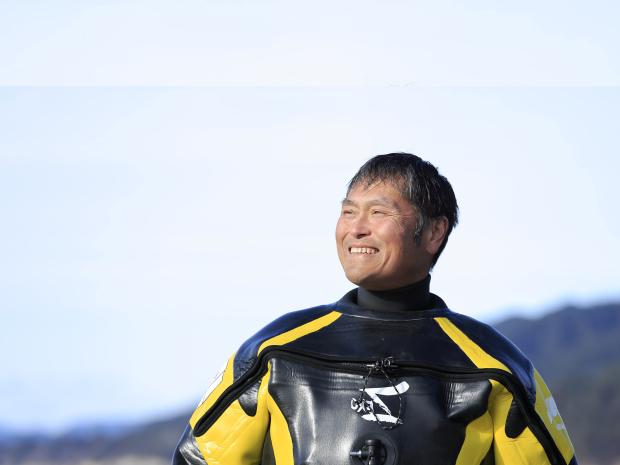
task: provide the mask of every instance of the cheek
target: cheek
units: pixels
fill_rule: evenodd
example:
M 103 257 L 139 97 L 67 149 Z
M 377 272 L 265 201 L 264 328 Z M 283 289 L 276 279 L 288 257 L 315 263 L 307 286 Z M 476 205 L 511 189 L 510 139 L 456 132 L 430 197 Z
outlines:
M 409 236 L 407 231 L 400 228 L 396 230 L 391 228 L 383 237 L 384 243 L 384 251 L 387 260 L 394 261 L 398 261 L 409 255 L 414 246 L 413 233 Z
M 342 253 L 343 241 L 345 234 L 345 230 L 341 221 L 339 220 L 336 226 L 335 233 L 335 237 L 338 253 L 340 256 Z
M 398 247 L 401 242 L 402 244 L 402 239 L 406 233 L 405 229 L 396 218 L 388 218 L 379 225 L 375 230 L 378 237 L 386 244 L 390 246 Z
M 335 237 L 338 242 L 342 239 L 343 235 L 341 222 L 339 221 L 338 221 L 336 226 L 335 233 Z

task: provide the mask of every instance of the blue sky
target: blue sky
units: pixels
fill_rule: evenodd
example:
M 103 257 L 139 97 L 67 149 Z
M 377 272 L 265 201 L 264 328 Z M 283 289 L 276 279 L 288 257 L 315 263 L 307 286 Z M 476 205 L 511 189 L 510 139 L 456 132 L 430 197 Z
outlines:
M 516 3 L 474 0 L 466 3 L 453 0 L 404 1 L 348 0 L 336 2 L 317 0 L 312 2 L 191 0 L 178 4 L 159 0 L 57 1 L 52 3 L 33 0 L 3 5 L 0 20 L 0 55 L 3 65 L 0 83 L 23 85 L 321 85 L 617 85 L 620 69 L 617 59 L 618 28 L 616 23 L 620 7 L 617 2 L 596 0 L 589 2 L 551 0 L 543 2 L 527 0 Z
M 249 3 L 189 2 L 183 7 L 154 2 L 28 3 L 6 7 L 1 17 L 0 133 L 0 304 L 2 313 L 0 423 L 26 430 L 34 424 L 54 431 L 90 419 L 140 418 L 172 412 L 195 403 L 221 363 L 247 337 L 282 312 L 336 300 L 351 287 L 339 268 L 332 234 L 347 180 L 366 159 L 379 152 L 412 151 L 433 162 L 452 181 L 461 209 L 461 220 L 433 274 L 432 287 L 454 309 L 492 322 L 516 311 L 533 316 L 567 302 L 588 303 L 619 297 L 618 276 L 620 221 L 617 216 L 619 79 L 617 30 L 610 25 L 617 7 L 611 4 L 523 3 L 516 5 L 433 3 L 315 3 L 295 8 L 284 2 Z

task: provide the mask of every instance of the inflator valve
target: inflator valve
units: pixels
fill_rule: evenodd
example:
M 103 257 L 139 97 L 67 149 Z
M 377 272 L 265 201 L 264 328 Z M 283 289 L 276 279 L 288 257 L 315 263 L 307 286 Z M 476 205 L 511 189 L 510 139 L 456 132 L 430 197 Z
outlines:
M 385 462 L 386 454 L 385 449 L 380 441 L 376 439 L 369 439 L 364 442 L 364 446 L 359 450 L 350 452 L 350 456 L 357 457 L 366 465 L 381 465 Z

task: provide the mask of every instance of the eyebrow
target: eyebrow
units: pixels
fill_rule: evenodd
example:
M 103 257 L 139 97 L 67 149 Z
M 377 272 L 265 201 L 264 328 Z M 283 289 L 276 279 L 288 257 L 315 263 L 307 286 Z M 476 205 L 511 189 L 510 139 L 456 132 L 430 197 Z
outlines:
M 378 197 L 367 202 L 367 205 L 381 205 L 389 207 L 394 209 L 398 209 L 397 205 L 389 199 L 385 197 Z M 344 198 L 342 201 L 342 206 L 357 206 L 357 203 L 353 201 L 348 198 Z

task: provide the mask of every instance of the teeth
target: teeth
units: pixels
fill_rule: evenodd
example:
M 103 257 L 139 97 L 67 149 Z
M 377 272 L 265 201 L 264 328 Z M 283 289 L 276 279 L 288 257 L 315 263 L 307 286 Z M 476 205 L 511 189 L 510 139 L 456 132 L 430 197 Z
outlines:
M 350 253 L 365 254 L 373 254 L 378 252 L 378 250 L 374 248 L 362 247 L 351 247 L 350 249 Z

